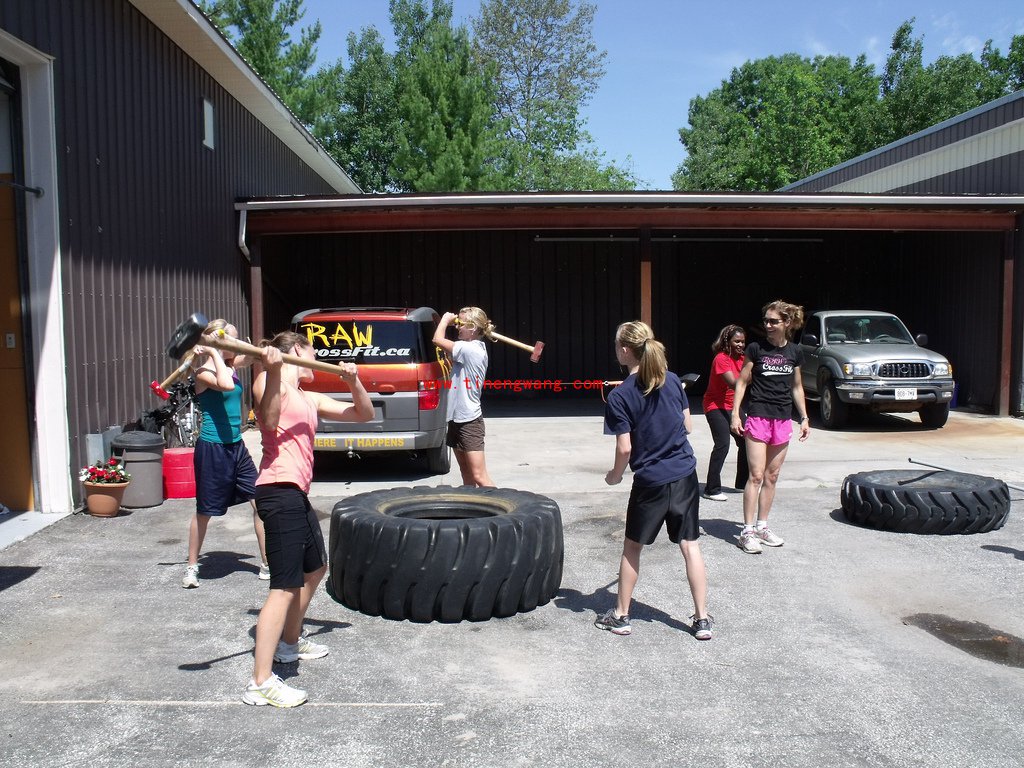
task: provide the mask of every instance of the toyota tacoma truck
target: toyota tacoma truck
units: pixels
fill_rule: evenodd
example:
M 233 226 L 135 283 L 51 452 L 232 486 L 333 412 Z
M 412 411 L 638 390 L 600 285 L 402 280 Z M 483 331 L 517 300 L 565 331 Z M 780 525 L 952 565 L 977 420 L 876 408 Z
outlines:
M 822 425 L 829 429 L 841 429 L 847 421 L 852 409 L 899 413 L 918 412 L 922 423 L 929 428 L 941 428 L 946 423 L 954 391 L 952 366 L 945 357 L 926 348 L 927 336 L 920 333 L 914 338 L 899 318 L 887 312 L 863 310 L 831 310 L 813 313 L 809 316 L 800 339 L 804 361 L 801 367 L 802 382 L 808 400 L 819 400 Z

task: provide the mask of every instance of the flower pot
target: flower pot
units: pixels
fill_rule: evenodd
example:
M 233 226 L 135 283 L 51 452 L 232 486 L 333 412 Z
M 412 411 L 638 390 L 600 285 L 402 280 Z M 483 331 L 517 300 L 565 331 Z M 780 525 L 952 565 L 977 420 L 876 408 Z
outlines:
M 118 515 L 125 490 L 130 483 L 97 483 L 83 482 L 87 510 L 91 515 L 99 517 L 114 517 Z

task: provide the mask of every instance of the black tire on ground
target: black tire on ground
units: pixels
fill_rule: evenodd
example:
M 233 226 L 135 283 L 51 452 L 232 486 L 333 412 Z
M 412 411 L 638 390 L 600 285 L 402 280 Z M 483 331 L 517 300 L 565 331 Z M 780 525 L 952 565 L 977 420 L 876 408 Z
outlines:
M 932 429 L 937 429 L 941 428 L 946 424 L 949 414 L 949 403 L 936 403 L 925 405 L 919 410 L 919 414 L 922 424 L 926 427 Z
M 439 475 L 447 475 L 451 467 L 451 450 L 447 445 L 443 444 L 435 448 L 428 449 L 424 452 L 427 471 L 432 474 Z
M 849 405 L 840 400 L 832 379 L 825 379 L 819 390 L 821 394 L 819 409 L 823 426 L 827 429 L 841 429 L 847 423 L 849 412 Z
M 551 600 L 560 586 L 563 561 L 563 536 L 560 510 L 553 500 L 536 494 L 510 489 L 441 486 L 391 489 L 358 494 L 336 504 L 332 513 L 329 538 L 330 568 L 326 590 L 336 600 L 350 608 L 371 615 L 422 622 L 439 621 L 483 620 L 529 611 Z
M 958 472 L 922 469 L 918 470 L 885 470 L 857 473 L 846 477 L 841 488 L 841 505 L 845 515 L 852 522 L 869 527 L 902 532 L 928 534 L 982 533 L 998 529 L 1005 523 L 1010 507 L 1009 489 L 1004 482 L 994 478 Z

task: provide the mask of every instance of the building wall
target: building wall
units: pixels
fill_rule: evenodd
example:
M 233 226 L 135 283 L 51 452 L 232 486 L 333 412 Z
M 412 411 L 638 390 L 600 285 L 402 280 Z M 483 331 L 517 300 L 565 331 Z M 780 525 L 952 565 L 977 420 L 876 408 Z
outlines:
M 777 297 L 806 306 L 806 310 L 851 308 L 888 310 L 900 315 L 914 333 L 926 332 L 930 347 L 950 357 L 959 386 L 959 403 L 993 411 L 997 402 L 1001 302 L 1002 234 L 814 231 L 794 232 L 680 232 L 675 242 L 663 242 L 656 234 L 651 245 L 653 328 L 667 347 L 671 369 L 679 373 L 696 372 L 705 377 L 692 389 L 699 402 L 712 357 L 710 346 L 721 326 L 739 322 L 753 339 L 761 332 L 761 306 Z M 574 380 L 622 378 L 611 345 L 617 323 L 640 317 L 640 244 L 587 241 L 584 233 L 568 232 L 550 242 L 538 242 L 533 232 L 437 232 L 267 236 L 262 240 L 268 333 L 285 328 L 293 314 L 308 308 L 338 306 L 431 306 L 441 312 L 474 303 L 485 308 L 500 332 L 528 343 L 541 339 L 547 343 L 540 364 L 531 364 L 526 353 L 500 344 L 492 347 L 490 377 Z
M 294 313 L 314 307 L 365 306 L 431 307 L 442 313 L 470 305 L 482 306 L 495 324 L 497 332 L 530 345 L 543 340 L 546 346 L 538 364 L 529 362 L 529 353 L 502 343 L 490 345 L 489 378 L 562 381 L 570 388 L 557 395 L 568 396 L 575 380 L 621 378 L 613 350 L 613 335 L 618 323 L 639 316 L 638 254 L 635 247 L 581 242 L 536 242 L 532 232 L 468 232 L 376 233 L 266 237 L 262 240 L 268 334 L 286 328 Z M 592 391 L 574 390 L 592 396 Z
M 248 332 L 247 267 L 236 245 L 237 227 L 233 204 L 238 197 L 278 194 L 321 194 L 333 191 L 325 181 L 298 162 L 286 147 L 126 0 L 0 0 L 0 28 L 54 58 L 58 190 L 60 213 L 60 270 L 62 279 L 72 468 L 84 461 L 84 435 L 134 420 L 141 409 L 157 405 L 147 386 L 173 369 L 163 350 L 173 328 L 193 310 L 230 319 Z M 215 149 L 203 147 L 203 99 L 213 102 L 216 118 Z

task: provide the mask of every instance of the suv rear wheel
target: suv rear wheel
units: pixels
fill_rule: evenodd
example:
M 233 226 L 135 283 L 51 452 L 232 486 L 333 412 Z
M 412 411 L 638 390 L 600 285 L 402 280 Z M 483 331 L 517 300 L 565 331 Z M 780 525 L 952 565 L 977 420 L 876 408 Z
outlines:
M 849 416 L 849 405 L 841 401 L 831 378 L 825 377 L 819 387 L 820 395 L 820 413 L 823 425 L 826 429 L 841 429 L 846 423 Z
M 441 446 L 424 451 L 427 471 L 432 474 L 441 475 L 447 475 L 451 467 L 451 450 L 446 444 L 439 445 Z

